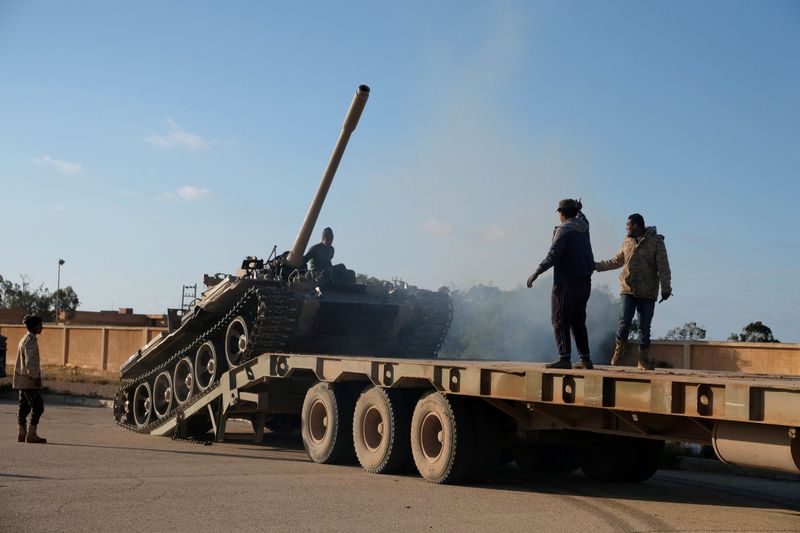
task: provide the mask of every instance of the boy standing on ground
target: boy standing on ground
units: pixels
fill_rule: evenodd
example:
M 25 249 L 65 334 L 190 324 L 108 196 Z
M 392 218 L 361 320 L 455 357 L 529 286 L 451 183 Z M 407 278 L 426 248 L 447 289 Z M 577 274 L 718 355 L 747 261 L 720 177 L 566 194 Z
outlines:
M 46 439 L 37 436 L 37 427 L 41 416 L 44 410 L 44 406 L 40 390 L 42 386 L 41 377 L 38 342 L 36 336 L 42 332 L 43 327 L 41 318 L 34 315 L 26 315 L 23 320 L 28 331 L 19 344 L 12 384 L 13 388 L 19 390 L 18 414 L 19 431 L 18 442 L 37 443 L 46 443 Z M 26 428 L 27 415 L 31 413 L 31 425 Z

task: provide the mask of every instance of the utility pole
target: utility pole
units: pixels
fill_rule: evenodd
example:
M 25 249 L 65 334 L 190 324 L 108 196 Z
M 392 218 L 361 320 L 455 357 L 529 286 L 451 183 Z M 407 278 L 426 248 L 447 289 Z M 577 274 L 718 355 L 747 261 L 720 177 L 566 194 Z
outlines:
M 55 322 L 58 323 L 59 319 L 59 310 L 60 276 L 60 272 L 61 266 L 65 264 L 65 260 L 59 258 L 58 263 L 58 269 L 57 286 L 55 308 Z

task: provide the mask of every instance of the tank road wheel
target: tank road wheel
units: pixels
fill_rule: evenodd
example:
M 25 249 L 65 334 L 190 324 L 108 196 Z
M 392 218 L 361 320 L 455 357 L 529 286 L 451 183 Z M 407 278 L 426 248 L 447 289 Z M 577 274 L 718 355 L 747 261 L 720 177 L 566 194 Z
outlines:
M 225 354 L 230 368 L 234 368 L 241 364 L 248 347 L 249 338 L 251 329 L 249 321 L 242 316 L 238 316 L 228 325 L 225 336 Z
M 434 483 L 457 483 L 466 479 L 475 453 L 474 427 L 469 406 L 463 398 L 453 397 L 434 391 L 423 396 L 416 405 L 411 422 L 411 446 L 415 465 L 424 479 Z
M 194 384 L 195 386 L 194 370 L 192 362 L 190 358 L 186 357 L 181 359 L 176 365 L 173 377 L 174 391 L 175 401 L 181 406 L 187 403 L 191 397 L 195 389 Z
M 161 419 L 167 416 L 172 406 L 173 396 L 172 377 L 168 371 L 164 371 L 156 377 L 153 388 L 153 408 L 158 418 Z
M 213 342 L 207 341 L 198 348 L 195 357 L 195 361 L 194 365 L 196 382 L 199 391 L 204 391 L 211 387 L 215 381 L 218 374 L 219 366 L 219 361 L 217 348 Z
M 372 473 L 395 473 L 403 471 L 411 459 L 411 454 L 409 434 L 410 428 L 410 415 L 408 407 L 399 390 L 389 390 L 378 387 L 372 387 L 361 394 L 355 406 L 353 421 L 353 439 L 356 454 L 359 462 L 364 469 Z
M 135 390 L 133 398 L 133 414 L 134 422 L 138 428 L 142 428 L 148 425 L 152 412 L 152 398 L 151 389 L 149 383 L 145 382 L 139 384 Z
M 314 462 L 323 464 L 342 463 L 352 462 L 355 454 L 353 446 L 352 432 L 353 412 L 353 400 L 348 390 L 344 387 L 322 382 L 317 384 L 309 389 L 304 400 L 301 417 L 301 431 L 304 447 L 308 455 Z
M 114 418 L 119 422 L 130 423 L 130 405 L 129 396 L 127 391 L 120 390 L 115 394 L 114 403 Z

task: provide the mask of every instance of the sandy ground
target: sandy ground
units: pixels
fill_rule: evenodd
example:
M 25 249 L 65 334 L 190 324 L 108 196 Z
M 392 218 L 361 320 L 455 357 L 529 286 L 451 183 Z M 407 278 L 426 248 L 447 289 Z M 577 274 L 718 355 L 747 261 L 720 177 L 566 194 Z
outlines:
M 267 435 L 264 444 L 251 444 L 248 424 L 230 422 L 228 441 L 208 446 L 131 433 L 114 424 L 110 409 L 48 405 L 40 427 L 50 442 L 44 446 L 16 443 L 15 404 L 0 400 L 0 441 L 0 531 L 265 531 L 541 531 L 795 531 L 800 530 L 800 485 L 796 483 L 692 472 L 661 471 L 648 482 L 637 484 L 607 484 L 590 482 L 579 473 L 564 475 L 526 475 L 511 465 L 499 468 L 487 483 L 477 486 L 436 486 L 414 475 L 394 476 L 370 475 L 357 466 L 316 465 L 308 460 L 299 440 Z

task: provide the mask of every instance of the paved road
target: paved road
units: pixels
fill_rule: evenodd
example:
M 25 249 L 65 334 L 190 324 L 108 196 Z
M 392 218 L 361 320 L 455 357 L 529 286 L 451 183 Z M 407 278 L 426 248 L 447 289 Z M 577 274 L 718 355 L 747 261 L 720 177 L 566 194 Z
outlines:
M 40 430 L 51 442 L 40 446 L 16 443 L 15 405 L 4 400 L 0 405 L 0 531 L 329 531 L 436 530 L 453 531 L 660 531 L 679 530 L 732 531 L 800 531 L 800 487 L 798 483 L 689 472 L 663 471 L 644 484 L 603 484 L 590 482 L 579 474 L 525 476 L 511 466 L 503 467 L 483 486 L 435 486 L 413 476 L 371 476 L 357 467 L 317 465 L 308 461 L 298 440 L 269 438 L 265 445 L 247 444 L 244 423 L 229 423 L 229 430 L 241 432 L 240 440 L 206 446 L 134 434 L 115 426 L 109 409 L 48 405 Z

